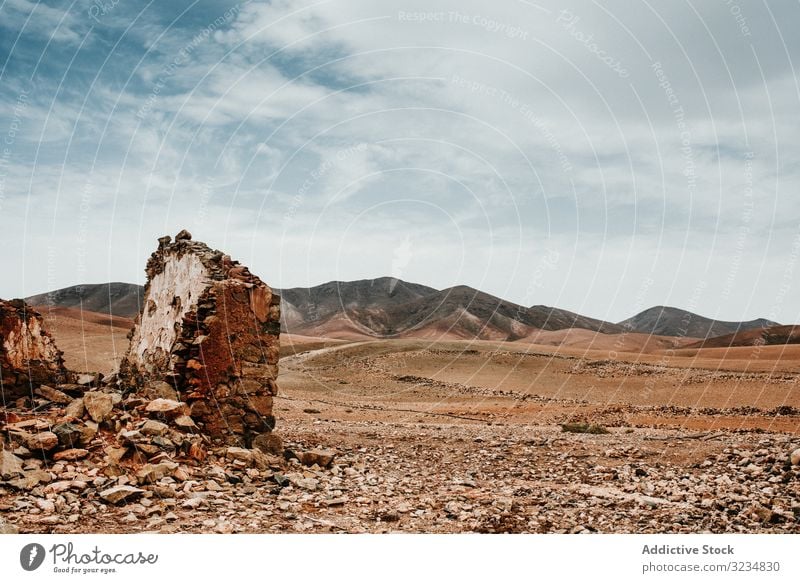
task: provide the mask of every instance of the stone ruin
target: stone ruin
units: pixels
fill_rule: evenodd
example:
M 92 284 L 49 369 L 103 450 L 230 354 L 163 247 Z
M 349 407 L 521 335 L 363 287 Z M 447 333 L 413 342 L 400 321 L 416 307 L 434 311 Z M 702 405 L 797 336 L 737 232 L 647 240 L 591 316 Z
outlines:
M 191 239 L 191 234 L 183 230 L 174 241 L 169 237 L 159 238 L 159 246 L 148 261 L 146 269 L 147 278 L 142 309 L 131 335 L 130 348 L 120 367 L 119 380 L 131 390 L 168 384 L 189 407 L 189 414 L 205 434 L 232 443 L 250 445 L 254 436 L 272 431 L 275 423 L 272 413 L 273 397 L 277 392 L 280 321 L 280 297 L 248 269 L 221 252 Z
M 6 405 L 8 400 L 31 397 L 34 390 L 46 383 L 67 383 L 68 373 L 64 365 L 63 354 L 58 349 L 52 337 L 45 331 L 42 316 L 21 300 L 4 301 L 0 299 L 0 392 Z

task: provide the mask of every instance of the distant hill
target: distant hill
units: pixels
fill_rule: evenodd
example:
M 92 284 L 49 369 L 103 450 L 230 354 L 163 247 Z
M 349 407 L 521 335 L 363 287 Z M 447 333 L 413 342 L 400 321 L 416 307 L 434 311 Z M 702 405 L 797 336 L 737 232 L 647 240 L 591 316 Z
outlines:
M 135 284 L 114 282 L 103 284 L 88 284 L 69 287 L 25 298 L 28 304 L 38 306 L 52 306 L 68 308 L 77 308 L 88 311 L 128 318 L 133 318 L 139 313 L 143 287 Z
M 442 290 L 389 277 L 345 282 L 334 281 L 308 288 L 275 289 L 282 297 L 282 329 L 293 334 L 339 338 L 433 338 L 511 340 L 531 340 L 544 332 L 576 329 L 615 335 L 624 332 L 665 337 L 709 339 L 751 330 L 761 330 L 778 325 L 765 319 L 742 322 L 717 321 L 675 308 L 655 307 L 617 324 L 595 319 L 557 308 L 539 305 L 527 307 L 508 301 L 467 286 L 458 286 Z M 110 283 L 75 286 L 26 298 L 31 305 L 77 308 L 117 317 L 134 318 L 139 312 L 143 288 L 134 284 Z
M 732 334 L 711 338 L 686 346 L 686 348 L 721 348 L 764 345 L 769 346 L 793 344 L 800 344 L 800 326 L 773 326 L 762 329 L 756 329 L 740 331 Z
M 735 322 L 719 321 L 700 316 L 691 312 L 673 307 L 657 306 L 644 311 L 631 318 L 618 323 L 625 329 L 634 332 L 667 336 L 687 337 L 703 339 L 722 336 L 746 330 L 761 329 L 778 324 L 765 319 L 760 319 L 744 322 Z
M 615 332 L 622 330 L 618 326 L 546 306 L 525 307 L 499 298 L 467 286 L 458 286 L 442 290 L 387 277 L 349 282 L 331 282 L 310 288 L 295 288 L 281 290 L 284 327 L 287 332 L 306 335 L 323 335 L 339 337 L 438 337 L 513 340 L 528 336 L 536 329 L 555 330 L 566 328 L 583 328 L 595 331 Z

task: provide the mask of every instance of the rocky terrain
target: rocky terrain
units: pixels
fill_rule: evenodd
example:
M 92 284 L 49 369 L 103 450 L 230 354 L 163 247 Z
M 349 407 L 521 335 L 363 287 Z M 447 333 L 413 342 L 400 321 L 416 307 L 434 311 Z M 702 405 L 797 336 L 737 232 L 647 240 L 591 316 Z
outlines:
M 6 528 L 29 532 L 595 532 L 800 532 L 800 410 L 789 404 L 783 409 L 710 408 L 674 405 L 655 387 L 652 406 L 614 405 L 591 391 L 581 398 L 545 391 L 546 384 L 489 387 L 479 375 L 467 382 L 440 365 L 443 358 L 452 361 L 451 344 L 439 349 L 406 342 L 333 343 L 324 347 L 297 340 L 281 362 L 281 393 L 275 400 L 278 439 L 254 443 L 252 450 L 211 443 L 186 422 L 164 386 L 154 386 L 140 395 L 121 395 L 104 385 L 89 390 L 89 400 L 103 403 L 102 416 L 80 408 L 74 387 L 58 387 L 37 397 L 38 422 L 26 425 L 24 409 L 12 410 L 2 431 L 12 437 L 3 457 L 0 514 Z M 554 368 L 553 374 L 585 365 L 586 358 L 531 355 L 526 358 Z M 461 346 L 463 362 L 484 358 L 482 369 L 501 370 L 486 359 L 487 344 Z M 599 424 L 607 433 L 574 433 L 577 419 Z M 626 378 L 650 377 L 652 371 L 634 367 L 626 370 Z M 731 379 L 708 378 L 693 386 L 703 390 Z M 661 370 L 665 384 L 671 383 L 672 370 Z M 581 374 L 572 377 L 578 386 L 591 376 Z

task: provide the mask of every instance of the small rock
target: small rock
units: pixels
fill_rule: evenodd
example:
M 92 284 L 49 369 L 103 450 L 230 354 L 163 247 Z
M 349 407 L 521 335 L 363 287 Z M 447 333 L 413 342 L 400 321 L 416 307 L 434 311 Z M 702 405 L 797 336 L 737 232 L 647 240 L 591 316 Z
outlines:
M 100 492 L 99 494 L 102 499 L 112 504 L 118 504 L 124 501 L 127 501 L 140 496 L 145 492 L 144 490 L 134 487 L 126 485 L 119 485 Z
M 130 430 L 128 431 L 122 431 L 117 435 L 117 439 L 121 445 L 132 446 L 142 444 L 148 441 L 142 434 L 139 430 Z
M 59 445 L 59 438 L 55 433 L 48 431 L 32 435 L 26 439 L 26 446 L 32 451 L 50 451 Z
M 80 419 L 84 416 L 85 408 L 83 398 L 77 398 L 70 401 L 64 411 L 64 417 L 69 418 L 76 419 Z
M 150 399 L 163 399 L 175 401 L 178 401 L 178 393 L 170 384 L 163 381 L 151 381 L 146 384 L 142 392 L 142 395 Z
M 165 434 L 169 429 L 168 425 L 154 420 L 147 420 L 142 426 L 139 430 L 143 435 L 160 436 Z
M 61 423 L 53 427 L 52 432 L 57 435 L 60 445 L 64 447 L 71 448 L 78 446 L 82 442 L 83 434 L 81 427 L 71 423 Z
M 188 454 L 190 458 L 194 460 L 199 462 L 203 462 L 207 457 L 207 453 L 205 449 L 201 444 L 197 443 L 192 443 L 189 449 Z
M 793 451 L 790 455 L 790 460 L 791 464 L 796 466 L 800 466 L 800 448 L 798 448 Z
M 148 413 L 162 414 L 168 417 L 177 417 L 184 414 L 185 405 L 181 402 L 169 399 L 158 398 L 148 403 L 145 409 Z
M 77 448 L 73 448 L 62 451 L 56 453 L 52 456 L 54 461 L 74 461 L 86 458 L 89 454 L 89 450 Z
M 35 503 L 37 507 L 41 509 L 45 514 L 51 514 L 55 512 L 55 505 L 53 501 L 45 499 L 36 499 Z
M 148 463 L 139 470 L 136 475 L 140 483 L 152 483 L 157 481 L 164 477 L 169 475 L 178 468 L 178 464 L 173 462 L 164 462 L 156 464 Z
M 336 452 L 332 450 L 328 450 L 314 449 L 316 450 L 307 451 L 297 454 L 298 458 L 303 465 L 310 466 L 317 465 L 321 468 L 327 468 L 331 466 L 336 455 Z
M 252 451 L 243 448 L 237 447 L 229 447 L 226 451 L 226 457 L 229 459 L 241 461 L 247 464 L 251 464 L 253 460 L 253 455 Z
M 105 421 L 110 415 L 113 409 L 113 401 L 111 395 L 99 392 L 87 392 L 83 398 L 84 405 L 91 419 L 98 423 Z
M 191 417 L 187 415 L 181 415 L 173 421 L 174 425 L 180 428 L 185 430 L 192 429 L 196 428 L 197 426 Z
M 76 380 L 76 384 L 83 386 L 93 385 L 97 383 L 99 379 L 97 374 L 84 374 L 80 374 Z

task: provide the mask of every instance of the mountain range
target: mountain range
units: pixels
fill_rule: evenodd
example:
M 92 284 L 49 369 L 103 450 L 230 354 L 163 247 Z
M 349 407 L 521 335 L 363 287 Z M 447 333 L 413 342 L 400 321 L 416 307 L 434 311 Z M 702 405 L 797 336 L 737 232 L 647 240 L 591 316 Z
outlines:
M 344 338 L 450 338 L 457 339 L 518 340 L 534 337 L 542 331 L 580 329 L 608 334 L 632 333 L 676 337 L 696 338 L 703 341 L 728 335 L 735 344 L 737 334 L 768 329 L 778 324 L 765 319 L 737 322 L 718 321 L 676 308 L 660 306 L 651 308 L 621 322 L 611 323 L 553 307 L 539 305 L 523 306 L 466 286 L 457 286 L 442 290 L 389 277 L 377 279 L 327 283 L 307 288 L 275 289 L 282 297 L 283 331 L 295 334 Z M 115 282 L 74 286 L 26 298 L 30 305 L 74 308 L 126 318 L 135 317 L 139 312 L 144 289 L 139 285 Z M 793 334 L 788 339 L 797 341 Z

